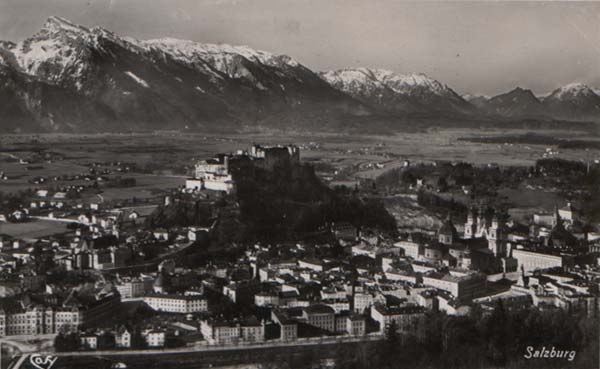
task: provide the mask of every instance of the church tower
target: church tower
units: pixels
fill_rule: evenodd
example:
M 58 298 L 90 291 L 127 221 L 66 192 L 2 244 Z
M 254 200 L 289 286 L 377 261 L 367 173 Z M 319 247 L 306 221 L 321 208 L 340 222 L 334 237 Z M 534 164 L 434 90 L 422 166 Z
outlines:
M 554 207 L 553 220 L 552 225 L 554 229 L 557 226 L 563 226 L 563 222 L 558 209 L 557 205 L 555 203 Z
M 502 257 L 506 257 L 506 238 L 504 226 L 503 222 L 499 220 L 499 219 L 496 213 L 493 216 L 490 228 L 489 228 L 487 240 L 488 240 L 488 248 L 493 252 L 495 256 Z
M 468 211 L 467 220 L 464 229 L 464 237 L 465 239 L 469 239 L 474 238 L 477 232 L 477 222 L 475 221 L 477 217 L 477 210 L 473 207 Z
M 450 213 L 448 215 L 438 232 L 438 239 L 439 243 L 447 245 L 452 245 L 458 238 L 458 233 L 451 220 Z
M 479 210 L 478 211 L 476 229 L 475 237 L 481 237 L 485 236 L 487 224 L 486 215 L 486 208 L 482 206 L 481 206 Z

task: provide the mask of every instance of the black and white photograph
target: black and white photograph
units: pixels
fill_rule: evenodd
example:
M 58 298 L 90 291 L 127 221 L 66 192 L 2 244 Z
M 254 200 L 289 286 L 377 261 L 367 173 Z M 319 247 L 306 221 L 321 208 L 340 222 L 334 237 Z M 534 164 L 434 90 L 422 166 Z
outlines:
M 212 0 L 0 0 L 0 369 L 600 369 L 600 1 Z

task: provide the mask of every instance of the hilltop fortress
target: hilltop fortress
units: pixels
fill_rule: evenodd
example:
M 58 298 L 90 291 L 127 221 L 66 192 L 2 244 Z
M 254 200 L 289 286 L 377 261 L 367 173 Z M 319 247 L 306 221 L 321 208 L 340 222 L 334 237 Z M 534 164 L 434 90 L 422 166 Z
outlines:
M 233 173 L 244 168 L 258 168 L 271 171 L 279 165 L 298 164 L 300 161 L 299 147 L 293 145 L 279 146 L 267 146 L 253 145 L 249 151 L 240 150 L 234 154 L 220 154 L 211 159 L 203 160 L 199 162 L 195 165 L 194 177 L 186 181 L 186 190 L 191 191 L 206 190 L 223 191 L 229 194 L 235 191 L 235 182 L 233 177 Z

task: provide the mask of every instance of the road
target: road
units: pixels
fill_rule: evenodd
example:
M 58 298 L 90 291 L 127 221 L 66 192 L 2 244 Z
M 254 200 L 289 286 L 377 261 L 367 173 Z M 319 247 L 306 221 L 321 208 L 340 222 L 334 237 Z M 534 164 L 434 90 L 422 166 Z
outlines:
M 47 349 L 52 346 L 55 335 L 53 334 L 46 334 L 42 335 L 24 335 L 6 336 L 0 338 L 0 344 L 4 345 L 4 347 L 10 347 L 21 352 L 26 353 L 30 353 L 39 351 Z
M 39 353 L 44 357 L 48 354 L 58 358 L 52 369 L 107 368 L 116 363 L 125 363 L 129 369 L 167 369 L 171 368 L 184 369 L 198 369 L 224 365 L 249 364 L 279 360 L 293 360 L 306 355 L 312 358 L 325 359 L 333 356 L 337 348 L 343 345 L 360 345 L 366 342 L 380 340 L 382 335 L 374 335 L 365 337 L 338 339 L 313 339 L 288 343 L 276 342 L 264 344 L 233 345 L 227 346 L 200 346 L 166 350 L 95 351 L 64 353 Z M 29 359 L 25 355 L 18 358 L 10 369 L 35 369 L 29 363 Z

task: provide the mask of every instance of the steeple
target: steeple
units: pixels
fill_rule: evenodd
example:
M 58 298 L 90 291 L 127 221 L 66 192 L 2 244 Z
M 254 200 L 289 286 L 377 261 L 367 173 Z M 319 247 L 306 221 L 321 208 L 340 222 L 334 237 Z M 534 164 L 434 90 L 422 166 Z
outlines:
M 464 237 L 467 238 L 474 238 L 477 231 L 477 210 L 473 205 L 469 210 L 467 216 L 467 220 L 464 227 Z
M 554 207 L 553 226 L 554 227 L 561 226 L 562 228 L 562 220 L 557 206 L 555 203 Z
M 483 205 L 481 205 L 478 210 L 478 218 L 479 222 L 485 222 L 486 209 L 485 208 Z
M 467 216 L 467 220 L 469 223 L 473 223 L 477 217 L 477 211 L 476 207 L 472 206 L 471 206 L 468 211 Z
M 500 224 L 501 214 L 500 217 L 498 213 L 495 209 L 492 217 L 491 224 L 488 230 L 487 236 L 488 242 L 488 248 L 493 252 L 495 256 L 502 257 L 506 257 L 506 238 L 504 226 Z
M 499 223 L 499 219 L 497 214 L 495 211 L 492 217 L 492 225 L 491 223 L 492 228 L 498 228 Z
M 453 224 L 451 220 L 450 213 L 448 213 L 446 218 L 444 222 L 438 232 L 438 239 L 440 243 L 445 244 L 452 244 L 457 237 L 457 231 Z

